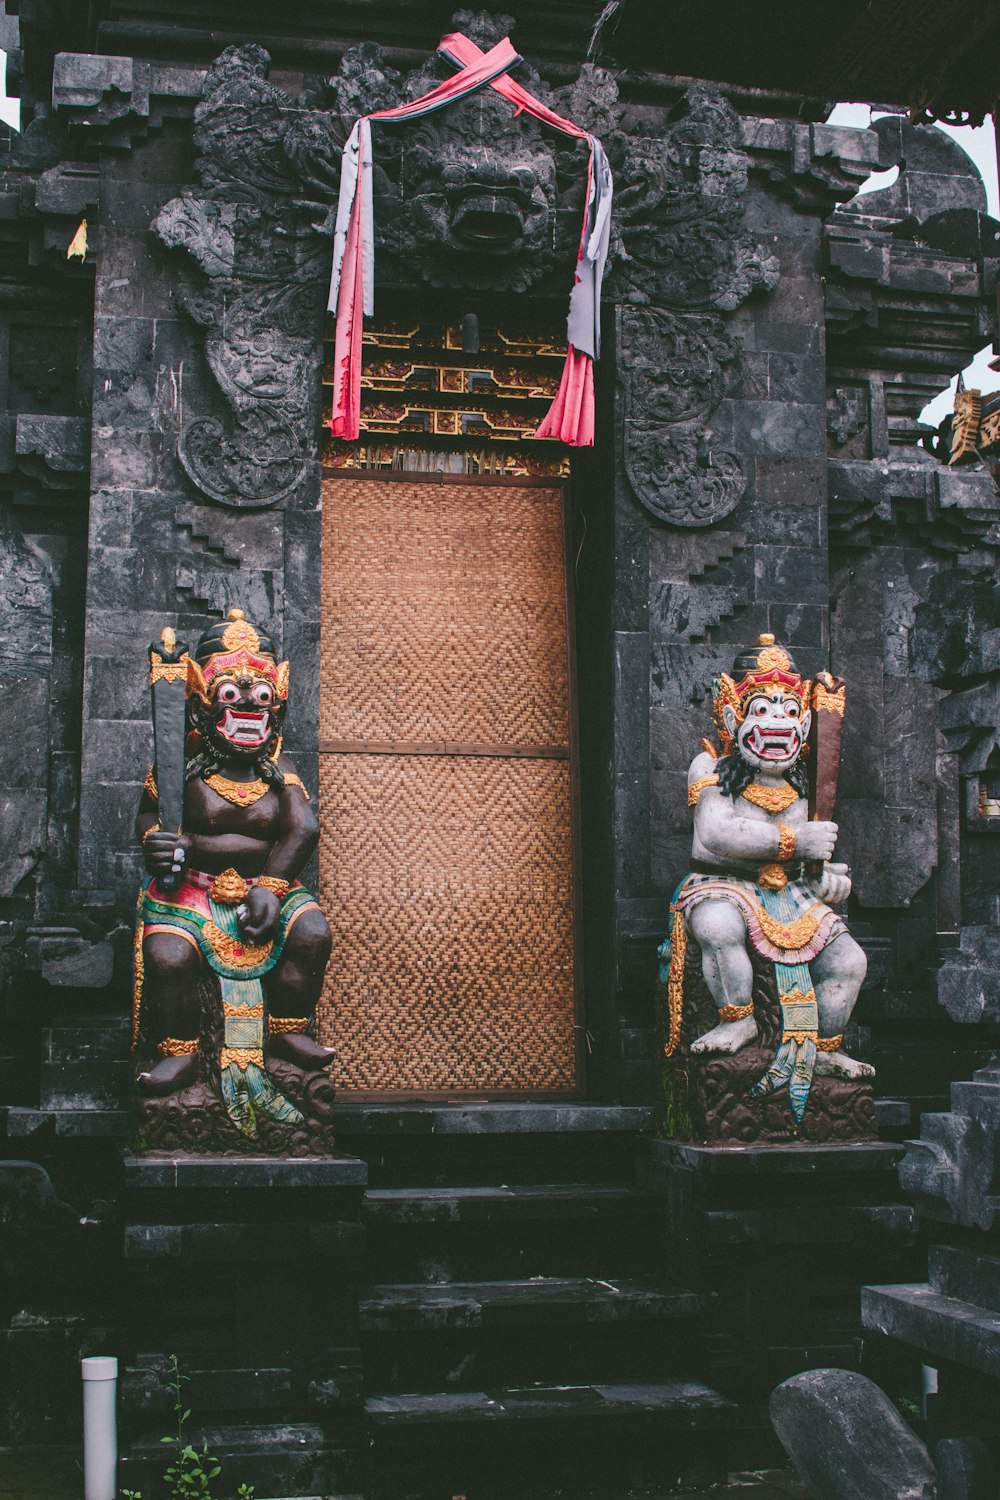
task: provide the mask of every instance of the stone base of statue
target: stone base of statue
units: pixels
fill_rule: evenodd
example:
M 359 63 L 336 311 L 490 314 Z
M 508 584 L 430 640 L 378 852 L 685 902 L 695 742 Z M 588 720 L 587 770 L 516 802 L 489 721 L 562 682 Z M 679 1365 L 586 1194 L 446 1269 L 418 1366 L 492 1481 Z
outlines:
M 682 1028 L 679 1044 L 671 1057 L 662 1055 L 668 1032 L 668 1007 L 665 985 L 658 1011 L 658 1054 L 661 1059 L 657 1115 L 660 1135 L 721 1145 L 802 1142 L 817 1144 L 876 1140 L 877 1130 L 871 1080 L 815 1075 L 802 1122 L 795 1123 L 786 1088 L 759 1100 L 750 1096 L 751 1087 L 766 1072 L 778 1051 L 781 1017 L 772 963 L 752 952 L 754 972 L 754 1012 L 759 1038 L 730 1056 L 691 1054 L 691 1043 L 717 1025 L 718 1013 L 702 973 L 702 956 L 697 943 L 689 934 L 684 971 Z
M 271 1056 L 265 1047 L 263 1056 L 267 1087 L 287 1118 L 273 1118 L 251 1098 L 241 1114 L 243 1128 L 239 1128 L 224 1100 L 220 1063 L 225 1059 L 223 1008 L 218 984 L 211 975 L 202 982 L 202 1028 L 197 1051 L 197 1078 L 186 1086 L 166 1095 L 147 1094 L 138 1085 L 133 1103 L 133 1149 L 138 1153 L 182 1153 L 195 1155 L 325 1157 L 334 1154 L 333 1115 L 336 1095 L 328 1073 L 322 1069 L 306 1070 L 286 1060 Z M 136 1052 L 137 1075 L 157 1061 L 157 1052 L 141 1034 Z M 244 1079 L 233 1063 L 230 1074 L 240 1086 Z

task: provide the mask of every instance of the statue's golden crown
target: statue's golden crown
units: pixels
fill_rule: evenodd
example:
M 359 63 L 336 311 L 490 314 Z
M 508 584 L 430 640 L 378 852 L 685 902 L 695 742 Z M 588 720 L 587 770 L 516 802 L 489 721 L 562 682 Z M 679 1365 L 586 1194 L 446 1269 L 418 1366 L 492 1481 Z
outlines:
M 788 696 L 798 699 L 802 713 L 810 707 L 812 684 L 799 673 L 789 652 L 777 644 L 772 634 L 762 633 L 756 645 L 741 653 L 735 660 L 732 675 L 722 672 L 714 685 L 713 718 L 722 743 L 722 753 L 727 756 L 733 748 L 733 738 L 726 724 L 723 709 L 731 706 L 738 726 L 744 722 L 751 698 L 779 687 Z

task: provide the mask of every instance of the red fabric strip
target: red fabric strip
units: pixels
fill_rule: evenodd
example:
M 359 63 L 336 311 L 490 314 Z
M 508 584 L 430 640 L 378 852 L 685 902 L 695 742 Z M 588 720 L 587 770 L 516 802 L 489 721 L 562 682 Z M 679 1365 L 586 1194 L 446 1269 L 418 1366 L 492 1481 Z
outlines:
M 521 60 L 507 37 L 486 53 L 461 33 L 451 33 L 442 40 L 439 48 L 462 66 L 460 72 L 415 101 L 368 116 L 373 120 L 402 120 L 454 101 L 488 83 L 517 107 L 564 134 L 589 141 L 588 133 L 545 106 L 506 74 L 496 76 L 497 67 L 508 67 Z M 363 312 L 362 214 L 362 185 L 360 177 L 353 202 L 338 293 L 334 363 L 334 394 L 330 426 L 333 436 L 353 441 L 360 433 L 360 391 Z M 594 436 L 594 393 L 592 359 L 569 345 L 558 392 L 535 437 L 556 437 L 571 446 L 593 446 Z M 587 185 L 578 260 L 583 256 L 593 169 L 592 152 L 588 162 Z

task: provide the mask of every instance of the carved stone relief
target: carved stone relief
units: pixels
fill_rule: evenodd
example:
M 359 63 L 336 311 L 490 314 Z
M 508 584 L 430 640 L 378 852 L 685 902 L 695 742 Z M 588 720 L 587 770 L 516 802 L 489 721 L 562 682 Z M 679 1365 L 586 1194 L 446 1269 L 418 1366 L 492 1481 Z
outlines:
M 194 125 L 199 183 L 165 205 L 153 227 L 163 245 L 186 251 L 199 268 L 195 286 L 178 292 L 186 312 L 205 329 L 205 355 L 228 409 L 226 418 L 202 413 L 190 419 L 178 438 L 179 459 L 197 489 L 223 505 L 272 505 L 295 491 L 314 470 L 322 309 L 336 210 L 340 151 L 355 117 L 419 95 L 450 75 L 450 64 L 435 56 L 405 78 L 385 66 L 379 49 L 367 43 L 346 53 L 336 77 L 310 83 L 296 102 L 268 81 L 269 55 L 257 45 L 228 48 L 209 69 Z M 655 515 L 687 526 L 706 525 L 730 512 L 744 488 L 736 455 L 715 449 L 702 429 L 723 392 L 722 368 L 734 358 L 721 318 L 755 290 L 777 284 L 777 262 L 758 247 L 743 226 L 748 159 L 740 145 L 740 120 L 719 93 L 700 84 L 689 89 L 662 130 L 621 128 L 624 114 L 612 75 L 588 66 L 576 83 L 554 92 L 524 65 L 517 76 L 542 101 L 602 136 L 618 180 L 609 287 L 623 302 L 671 309 L 635 327 L 641 349 L 630 354 L 628 472 L 640 499 Z M 573 263 L 585 181 L 586 146 L 556 135 L 488 88 L 404 129 L 386 123 L 374 131 L 375 228 L 380 282 L 516 292 L 563 288 Z M 486 48 L 511 28 L 510 18 L 458 12 L 452 23 Z M 671 376 L 651 382 L 649 370 L 669 364 Z M 656 474 L 671 475 L 669 499 Z M 674 314 L 699 314 L 682 323 Z
M 619 375 L 623 388 L 625 469 L 633 489 L 645 507 L 662 520 L 684 527 L 708 526 L 730 514 L 746 488 L 746 476 L 738 455 L 713 441 L 708 421 L 725 393 L 727 368 L 738 356 L 738 346 L 717 314 L 681 315 L 650 308 L 623 307 L 620 314 Z
M 738 307 L 755 288 L 773 289 L 778 279 L 778 262 L 756 245 L 743 226 L 748 159 L 740 144 L 739 118 L 725 100 L 712 89 L 697 84 L 688 90 L 661 134 L 639 134 L 621 139 L 616 198 L 620 217 L 621 251 L 612 274 L 612 284 L 626 304 L 659 304 L 664 308 L 624 306 L 620 314 L 619 375 L 624 397 L 624 465 L 635 496 L 658 519 L 683 527 L 708 527 L 731 513 L 745 492 L 747 478 L 738 454 L 714 440 L 709 421 L 726 392 L 727 371 L 740 352 L 722 316 Z

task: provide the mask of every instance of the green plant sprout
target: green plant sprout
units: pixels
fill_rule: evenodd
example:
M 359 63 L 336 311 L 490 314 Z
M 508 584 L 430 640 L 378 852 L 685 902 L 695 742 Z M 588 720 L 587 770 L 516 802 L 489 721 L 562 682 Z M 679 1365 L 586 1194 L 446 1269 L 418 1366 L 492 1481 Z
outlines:
M 176 1421 L 176 1433 L 162 1438 L 161 1442 L 172 1446 L 174 1450 L 172 1461 L 163 1476 L 169 1487 L 170 1500 L 213 1500 L 212 1483 L 221 1471 L 221 1464 L 209 1451 L 206 1442 L 200 1452 L 185 1438 L 185 1427 L 191 1416 L 191 1409 L 185 1407 L 182 1388 L 189 1378 L 181 1373 L 177 1356 L 169 1356 L 170 1375 L 168 1381 L 174 1396 L 173 1408 Z M 253 1485 L 241 1483 L 237 1491 L 238 1500 L 254 1500 L 255 1490 Z M 142 1500 L 141 1490 L 121 1489 L 122 1500 Z

